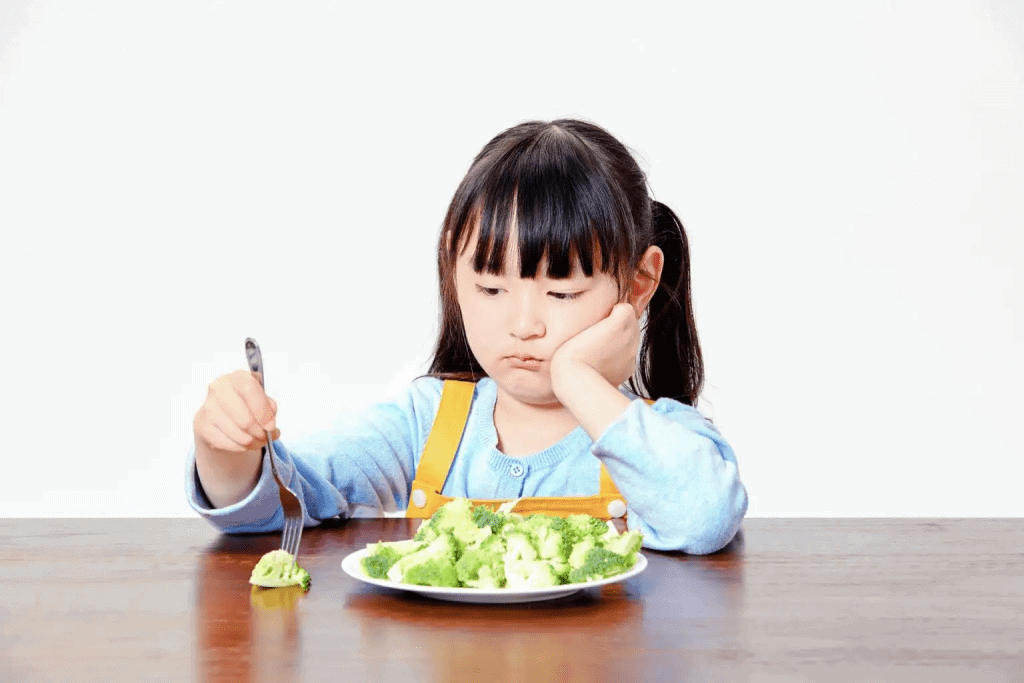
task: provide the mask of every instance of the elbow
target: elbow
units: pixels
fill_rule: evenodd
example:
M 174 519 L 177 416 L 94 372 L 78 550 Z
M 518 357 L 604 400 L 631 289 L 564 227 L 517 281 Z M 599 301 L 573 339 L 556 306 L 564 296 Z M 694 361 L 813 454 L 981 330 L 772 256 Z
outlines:
M 748 506 L 747 490 L 737 478 L 734 483 L 713 505 L 709 505 L 702 516 L 703 524 L 696 526 L 693 534 L 681 550 L 689 554 L 704 555 L 720 551 L 730 543 L 739 531 Z
M 748 506 L 747 493 L 737 474 L 711 495 L 692 496 L 687 500 L 680 500 L 677 506 L 667 506 L 666 515 L 656 529 L 650 524 L 640 524 L 645 537 L 644 546 L 657 550 L 682 552 L 694 555 L 705 555 L 719 551 L 729 544 L 739 531 Z

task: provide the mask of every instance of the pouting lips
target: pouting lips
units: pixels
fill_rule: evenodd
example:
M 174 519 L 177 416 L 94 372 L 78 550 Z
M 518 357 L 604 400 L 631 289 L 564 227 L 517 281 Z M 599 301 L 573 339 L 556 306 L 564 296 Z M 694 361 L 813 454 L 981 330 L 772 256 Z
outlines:
M 521 369 L 539 369 L 542 363 L 541 359 L 527 355 L 513 355 L 506 358 L 512 366 Z

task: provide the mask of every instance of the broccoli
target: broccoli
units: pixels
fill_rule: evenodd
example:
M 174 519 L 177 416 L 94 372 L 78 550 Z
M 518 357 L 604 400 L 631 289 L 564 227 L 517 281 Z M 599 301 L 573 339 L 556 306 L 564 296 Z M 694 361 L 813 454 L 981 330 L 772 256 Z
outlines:
M 418 585 L 457 586 L 458 582 L 455 567 L 455 553 L 457 545 L 450 532 L 439 536 L 425 547 L 401 558 L 389 569 L 387 576 L 388 580 L 398 583 L 414 583 Z
M 587 515 L 570 515 L 569 517 L 555 520 L 550 526 L 551 530 L 559 534 L 561 538 L 560 556 L 571 562 L 570 558 L 574 549 L 581 543 L 585 543 L 587 548 L 591 547 L 599 539 L 606 535 L 610 529 L 614 532 L 614 527 Z M 581 557 L 579 563 L 583 563 Z
M 471 502 L 464 498 L 457 498 L 443 505 L 430 517 L 429 524 L 439 532 L 465 528 L 471 520 L 472 508 Z
M 632 558 L 635 564 L 635 555 L 640 550 L 642 543 L 642 535 L 639 531 L 631 530 L 618 534 L 605 536 L 601 541 L 601 547 L 614 553 Z
M 479 549 L 468 550 L 456 563 L 455 566 L 459 582 L 464 583 L 469 581 L 478 579 L 480 571 L 484 566 L 488 566 L 492 556 L 489 552 Z
M 549 560 L 559 558 L 565 560 L 571 552 L 573 545 L 573 536 L 565 531 L 549 526 L 536 528 L 534 536 L 539 557 Z
M 559 579 L 558 583 L 563 584 L 568 583 L 568 577 L 572 569 L 567 560 L 561 557 L 555 557 L 547 560 L 553 571 Z
M 609 532 L 609 525 L 605 522 L 591 516 L 577 514 L 566 517 L 566 523 L 578 536 L 580 540 L 590 537 L 595 538 L 600 538 Z
M 580 567 L 584 564 L 587 553 L 596 546 L 595 542 L 591 537 L 579 542 L 574 545 L 572 551 L 567 559 L 568 564 L 572 569 L 576 569 Z
M 532 531 L 536 531 L 540 529 L 549 527 L 553 524 L 560 520 L 565 521 L 560 518 L 540 513 L 527 515 L 522 521 L 521 525 Z
M 377 579 L 383 579 L 387 577 L 387 573 L 393 564 L 398 561 L 401 557 L 394 549 L 386 547 L 381 547 L 362 559 L 362 565 L 368 576 Z
M 468 499 L 455 499 L 440 508 L 419 527 L 413 539 L 397 542 L 370 544 L 362 565 L 368 576 L 388 579 L 397 583 L 433 586 L 460 586 L 484 589 L 529 589 L 598 580 L 619 574 L 634 566 L 643 536 L 636 530 L 619 534 L 614 525 L 586 515 L 572 515 L 562 518 L 542 514 L 522 515 L 511 511 L 514 505 L 507 503 L 495 510 L 483 505 L 473 506 Z
M 264 554 L 256 564 L 251 574 L 250 584 L 267 588 L 283 587 L 293 585 L 300 585 L 304 590 L 308 590 L 310 583 L 310 574 L 304 569 L 297 566 L 295 558 L 290 553 L 279 549 Z
M 542 560 L 522 560 L 510 559 L 505 562 L 506 587 L 515 590 L 543 588 L 559 585 L 559 578 L 549 562 Z
M 494 511 L 484 505 L 480 505 L 473 508 L 472 521 L 480 528 L 487 526 L 491 528 L 492 532 L 496 534 L 500 532 L 502 527 L 506 524 L 508 520 L 506 515 Z
M 460 558 L 456 564 L 457 575 L 460 583 L 468 586 L 485 587 L 479 584 L 486 584 L 496 588 L 504 584 L 505 577 L 502 559 L 504 552 L 504 546 L 500 537 L 491 535 L 478 547 L 467 550 Z
M 582 564 L 572 569 L 568 576 L 569 582 L 573 583 L 600 580 L 626 571 L 635 564 L 635 557 L 627 557 L 599 547 L 593 547 L 587 551 Z
M 538 554 L 528 534 L 523 531 L 516 531 L 504 535 L 505 545 L 506 551 L 504 556 L 507 564 L 508 560 L 532 560 L 537 559 Z
M 555 557 L 554 553 L 556 538 L 559 543 L 556 555 L 567 561 L 574 547 L 582 538 L 579 531 L 567 522 L 566 518 L 552 518 L 551 522 L 547 525 L 544 531 L 537 529 L 538 545 L 542 556 L 549 557 Z
M 487 565 L 480 568 L 478 579 L 471 579 L 464 582 L 467 587 L 483 589 L 496 589 L 504 587 L 505 581 L 504 567 L 499 563 L 495 563 L 496 570 L 492 570 L 491 566 Z
M 416 540 L 425 541 L 432 541 L 445 532 L 450 532 L 458 544 L 457 554 L 461 554 L 468 547 L 476 545 L 492 533 L 491 526 L 479 526 L 473 521 L 471 501 L 464 498 L 456 498 L 442 506 L 417 531 Z
M 424 520 L 420 525 L 412 540 L 423 543 L 428 543 L 436 539 L 439 534 L 429 522 L 431 520 Z
M 408 567 L 402 576 L 402 581 L 407 584 L 442 587 L 456 587 L 460 585 L 455 567 L 450 561 L 438 558 L 430 560 Z
M 380 542 L 367 545 L 368 555 L 362 559 L 362 567 L 371 578 L 385 579 L 391 566 L 401 558 L 426 546 L 426 543 L 421 542 L 410 539 L 396 542 Z

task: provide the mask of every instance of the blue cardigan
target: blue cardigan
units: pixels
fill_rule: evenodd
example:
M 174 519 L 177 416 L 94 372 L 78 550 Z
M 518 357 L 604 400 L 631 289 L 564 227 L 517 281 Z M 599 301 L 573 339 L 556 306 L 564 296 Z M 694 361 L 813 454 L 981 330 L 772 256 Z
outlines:
M 628 526 L 642 531 L 646 548 L 706 554 L 723 548 L 739 530 L 748 502 L 734 453 L 715 427 L 694 408 L 667 398 L 649 405 L 623 388 L 623 393 L 633 401 L 625 412 L 594 442 L 580 426 L 544 451 L 521 457 L 510 457 L 498 451 L 493 416 L 497 387 L 489 377 L 478 381 L 467 426 L 442 493 L 452 497 L 491 498 L 592 495 L 598 492 L 600 464 L 602 460 L 628 504 Z M 331 430 L 287 445 L 275 441 L 279 472 L 293 490 L 302 491 L 307 511 L 307 527 L 332 517 L 374 516 L 405 511 L 415 471 L 439 404 L 443 381 L 422 376 L 391 400 L 345 418 Z M 186 486 L 189 503 L 200 515 L 225 532 L 260 532 L 281 529 L 282 515 L 276 484 L 266 461 L 256 488 L 241 502 L 219 509 L 212 508 L 197 478 L 194 451 L 190 457 Z

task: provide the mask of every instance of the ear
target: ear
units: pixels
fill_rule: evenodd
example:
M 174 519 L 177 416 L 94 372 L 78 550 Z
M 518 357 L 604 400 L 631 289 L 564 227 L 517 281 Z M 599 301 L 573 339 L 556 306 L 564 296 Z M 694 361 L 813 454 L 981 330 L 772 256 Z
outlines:
M 630 286 L 629 303 L 633 305 L 636 314 L 638 318 L 646 308 L 659 284 L 664 264 L 664 254 L 660 248 L 652 245 L 646 250 L 639 263 Z

